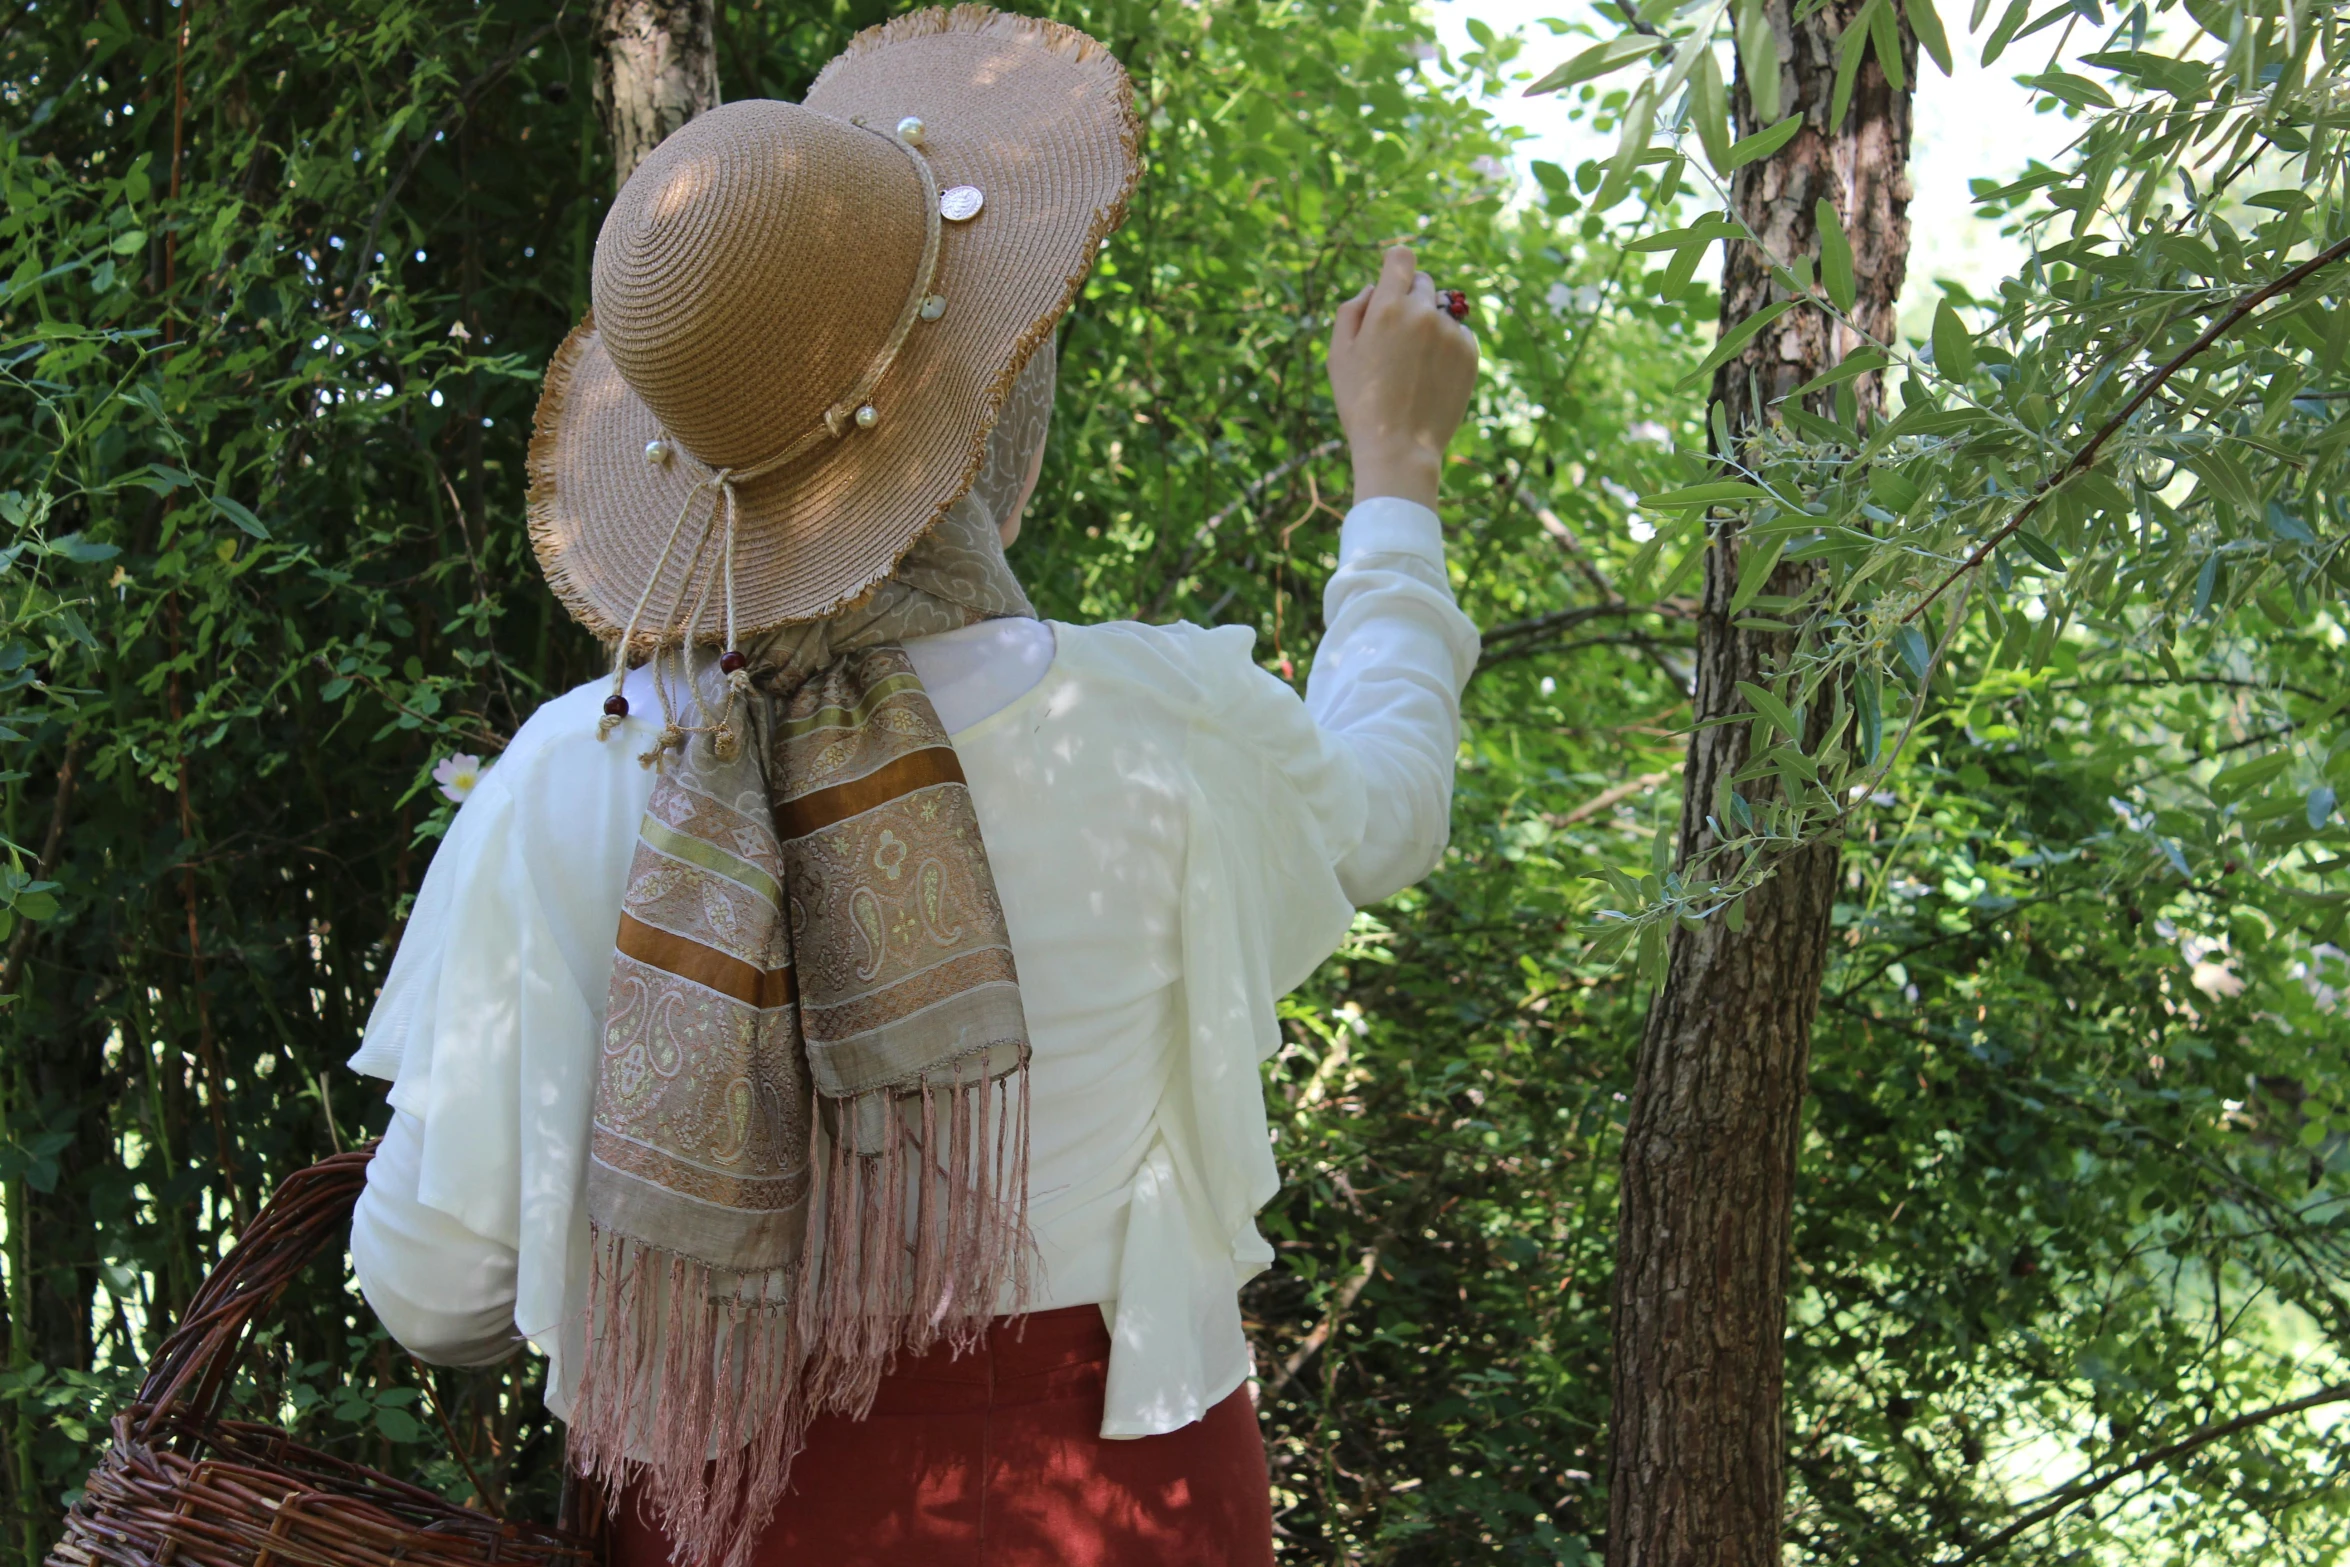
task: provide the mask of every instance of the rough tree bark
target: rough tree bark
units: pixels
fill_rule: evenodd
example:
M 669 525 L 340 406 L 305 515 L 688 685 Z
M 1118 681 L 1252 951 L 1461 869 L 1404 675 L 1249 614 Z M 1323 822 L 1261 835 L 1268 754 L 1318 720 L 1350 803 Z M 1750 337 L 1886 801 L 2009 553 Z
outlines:
M 715 0 L 604 0 L 596 35 L 598 62 L 594 99 L 614 157 L 616 191 L 647 153 L 676 128 L 720 103 L 714 28 Z
M 1780 1560 L 1785 1476 L 1782 1400 L 1792 1201 L 1812 1027 L 1823 973 L 1841 846 L 1829 841 L 1791 855 L 1746 901 L 1744 930 L 1732 933 L 1720 918 L 1674 934 L 1667 979 L 1646 1021 L 1625 1137 L 1616 1292 L 1608 1563 L 1613 1567 L 1775 1567 Z M 1781 58 L 1781 114 L 1803 112 L 1803 127 L 1778 155 L 1736 171 L 1731 194 L 1738 215 L 1783 259 L 1820 254 L 1814 202 L 1830 200 L 1852 245 L 1859 297 L 1852 321 L 1890 341 L 1909 245 L 1907 168 L 1917 47 L 1905 20 L 1898 27 L 1905 87 L 1894 88 L 1872 54 L 1861 69 L 1846 119 L 1830 126 L 1837 39 L 1862 13 L 1861 0 L 1835 0 L 1798 23 L 1791 0 L 1765 0 Z M 1843 357 L 1860 339 L 1819 309 L 1791 310 L 1716 373 L 1712 393 L 1740 438 L 1766 418 L 1772 401 Z M 1738 578 L 1738 540 L 1724 536 L 1707 557 L 1694 714 L 1701 723 L 1743 710 L 1737 680 L 1761 682 L 1793 646 L 1791 634 L 1736 630 L 1726 613 Z M 1706 847 L 1717 783 L 1750 760 L 1747 724 L 1697 729 L 1686 758 L 1679 852 L 1684 863 Z M 1784 295 L 1757 247 L 1739 242 L 1725 255 L 1721 327 L 1725 330 Z M 1759 130 L 1743 71 L 1732 99 L 1740 136 Z M 1811 568 L 1781 565 L 1765 591 L 1801 594 Z M 1864 414 L 1881 410 L 1884 389 L 1874 374 L 1854 384 Z M 1829 702 L 1821 698 L 1806 721 L 1816 744 Z

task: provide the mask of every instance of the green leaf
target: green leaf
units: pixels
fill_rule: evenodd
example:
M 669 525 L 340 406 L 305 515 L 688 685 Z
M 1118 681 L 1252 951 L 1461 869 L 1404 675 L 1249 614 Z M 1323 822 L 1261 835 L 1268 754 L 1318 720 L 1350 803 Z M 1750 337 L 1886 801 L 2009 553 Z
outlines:
M 1842 126 L 1848 113 L 1858 71 L 1866 55 L 1867 42 L 1873 26 L 1875 12 L 1887 0 L 1869 0 L 1869 4 L 1845 27 L 1837 42 L 1838 58 L 1831 98 L 1830 125 Z
M 1820 238 L 1820 270 L 1822 283 L 1838 310 L 1849 313 L 1858 299 L 1852 251 L 1833 204 L 1823 197 L 1815 202 L 1815 218 Z
M 2029 0 L 2011 0 L 1985 44 L 1981 57 L 1981 64 L 1987 69 L 1996 61 L 2029 18 Z
M 1724 480 L 1653 493 L 1639 498 L 1639 509 L 1646 511 L 1667 511 L 1770 498 L 1768 491 L 1746 481 Z
M 2057 70 L 2049 70 L 2034 76 L 2019 78 L 2022 84 L 2044 93 L 2074 107 L 2089 109 L 2109 109 L 2115 107 L 2115 101 L 2104 88 L 2092 80 Z
M 1894 646 L 1915 680 L 1922 683 L 1929 676 L 1932 660 L 1932 650 L 1922 630 L 1913 624 L 1906 624 L 1899 627 L 1893 635 Z
M 1692 106 L 1701 147 L 1709 165 L 1720 175 L 1726 175 L 1731 168 L 1728 159 L 1731 142 L 1725 85 L 1712 49 L 1707 47 L 1696 65 Z
M 216 492 L 208 497 L 211 507 L 255 539 L 268 540 L 271 536 L 269 530 L 256 515 L 241 503 L 223 494 Z
M 49 541 L 47 547 L 50 552 L 61 555 L 78 563 L 95 563 L 111 559 L 121 553 L 120 548 L 112 544 L 87 540 L 78 532 L 63 535 Z
M 1677 390 L 1684 390 L 1699 383 L 1712 374 L 1717 367 L 1731 358 L 1766 327 L 1802 301 L 1789 299 L 1767 307 L 1744 320 L 1723 336 L 1700 364 L 1677 384 Z
M 2064 558 L 2051 542 L 2029 528 L 2019 528 L 2014 536 L 2016 541 L 2035 561 L 2053 571 L 2060 572 L 2065 570 Z
M 2278 750 L 2225 768 L 2214 774 L 2207 786 L 2207 791 L 2216 802 L 2226 804 L 2242 798 L 2281 774 L 2289 767 L 2292 757 L 2290 751 Z
M 1875 765 L 1882 747 L 1883 727 L 1880 683 L 1875 668 L 1871 666 L 1862 668 L 1854 683 L 1855 699 L 1862 751 L 1861 760 L 1864 766 Z
M 1656 98 L 1654 82 L 1641 84 L 1624 112 L 1617 149 L 1593 198 L 1593 210 L 1604 212 L 1618 203 L 1629 193 L 1632 175 L 1648 145 L 1653 127 Z
M 1972 338 L 1950 300 L 1946 297 L 1938 302 L 1931 330 L 1931 337 L 1937 369 L 1954 381 L 1963 380 L 1972 373 L 1976 362 Z
M 1782 74 L 1776 36 L 1761 0 L 1740 0 L 1734 30 L 1734 44 L 1742 67 L 1754 117 L 1766 124 L 1780 119 Z M 1736 165 L 1736 147 L 1731 148 L 1732 160 L 1727 166 L 1717 166 L 1717 171 L 1726 175 Z
M 1900 42 L 1898 22 L 1891 0 L 1880 0 L 1871 10 L 1871 32 L 1873 48 L 1890 87 L 1898 94 L 1906 87 L 1906 71 Z
M 1773 155 L 1793 138 L 1802 123 L 1802 114 L 1793 114 L 1736 142 L 1728 149 L 1727 166 L 1721 172 L 1726 173 L 1746 164 Z
M 2305 801 L 2305 818 L 2312 831 L 2321 831 L 2333 815 L 2337 805 L 2337 796 L 2333 785 L 2321 783 L 2309 791 Z
M 1613 72 L 1657 51 L 1660 46 L 1655 38 L 1635 33 L 1604 42 L 1582 51 L 1544 76 L 1525 90 L 1525 97 L 1558 91 Z
M 405 1443 L 419 1441 L 425 1434 L 424 1427 L 411 1415 L 402 1409 L 391 1407 L 379 1407 L 375 1410 L 374 1421 L 379 1432 L 390 1441 Z
M 1921 47 L 1931 58 L 1946 78 L 1953 74 L 1953 58 L 1947 38 L 1932 0 L 1904 0 L 1904 9 Z
M 1801 737 L 1796 719 L 1790 708 L 1769 690 L 1750 682 L 1742 681 L 1736 683 L 1736 688 L 1754 711 L 1761 715 L 1799 746 Z
M 1699 249 L 1717 240 L 1742 236 L 1745 232 L 1744 226 L 1720 217 L 1710 217 L 1694 225 L 1643 236 L 1625 245 L 1627 251 L 1646 253 L 1670 250 Z
M 1835 366 L 1798 386 L 1782 398 L 1782 402 L 1798 401 L 1816 392 L 1855 378 L 1870 371 L 1883 368 L 1890 360 L 1885 350 L 1870 346 L 1857 349 Z
M 114 254 L 127 256 L 136 253 L 144 247 L 147 241 L 147 235 L 143 230 L 131 229 L 116 235 L 109 247 Z
M 1788 535 L 1780 534 L 1771 540 L 1767 547 L 1757 548 L 1751 539 L 1741 553 L 1738 582 L 1728 612 L 1735 617 L 1754 600 L 1768 581 L 1786 548 Z
M 1889 510 L 1904 514 L 1915 506 L 1922 493 L 1921 487 L 1900 469 L 1889 467 L 1874 467 L 1868 475 L 1869 495 Z

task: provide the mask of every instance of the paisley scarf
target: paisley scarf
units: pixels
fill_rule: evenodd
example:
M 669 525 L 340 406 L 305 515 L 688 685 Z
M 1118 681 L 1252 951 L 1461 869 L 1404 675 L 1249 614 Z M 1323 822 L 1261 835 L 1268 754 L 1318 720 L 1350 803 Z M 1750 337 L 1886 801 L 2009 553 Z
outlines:
M 613 1494 L 638 1474 L 680 1561 L 739 1567 L 781 1494 L 809 1420 L 826 1411 L 862 1418 L 895 1355 L 976 1342 L 998 1310 L 1025 1304 L 1032 1247 L 1026 1224 L 1028 1036 L 1001 907 L 957 755 L 901 643 L 993 617 L 1034 615 L 998 542 L 997 517 L 1017 502 L 1050 414 L 1053 356 L 1048 342 L 1016 381 L 974 488 L 862 602 L 828 620 L 791 626 L 746 649 L 752 680 L 741 743 L 719 744 L 672 721 L 647 761 L 660 767 L 629 872 L 597 1082 L 587 1189 L 592 1248 L 586 1355 L 570 1420 L 571 1460 Z M 725 704 L 726 678 L 708 664 L 684 672 L 687 694 L 706 714 Z

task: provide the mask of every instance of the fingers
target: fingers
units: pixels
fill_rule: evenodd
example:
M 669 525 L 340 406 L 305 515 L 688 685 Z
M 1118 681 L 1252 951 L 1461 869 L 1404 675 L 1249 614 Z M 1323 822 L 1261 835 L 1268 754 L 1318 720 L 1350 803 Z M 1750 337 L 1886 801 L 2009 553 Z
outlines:
M 1416 272 L 1410 288 L 1410 298 L 1415 305 L 1431 309 L 1438 308 L 1434 282 L 1431 276 L 1424 272 Z
M 1408 246 L 1397 245 L 1389 248 L 1384 253 L 1381 274 L 1375 289 L 1376 296 L 1389 301 L 1400 301 L 1411 293 L 1419 275 L 1416 253 Z
M 1333 342 L 1348 343 L 1359 333 L 1365 313 L 1373 296 L 1373 286 L 1367 284 L 1357 295 L 1341 304 L 1335 314 L 1333 324 Z

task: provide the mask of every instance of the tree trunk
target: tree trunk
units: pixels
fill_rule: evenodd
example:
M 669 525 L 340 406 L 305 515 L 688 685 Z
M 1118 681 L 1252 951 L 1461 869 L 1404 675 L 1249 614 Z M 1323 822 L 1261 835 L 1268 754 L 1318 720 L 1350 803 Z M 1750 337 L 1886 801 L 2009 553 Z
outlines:
M 1608 1562 L 1614 1567 L 1777 1567 L 1786 1477 L 1781 1411 L 1792 1204 L 1811 1034 L 1825 962 L 1841 846 L 1826 841 L 1788 856 L 1746 900 L 1744 929 L 1732 933 L 1720 917 L 1674 935 L 1667 980 L 1648 1014 L 1624 1145 L 1616 1295 Z M 1862 10 L 1859 0 L 1835 0 L 1799 23 L 1791 0 L 1765 0 L 1781 59 L 1781 114 L 1803 112 L 1804 126 L 1776 157 L 1737 170 L 1731 189 L 1737 214 L 1783 260 L 1820 254 L 1814 202 L 1832 201 L 1852 246 L 1860 297 L 1850 319 L 1889 342 L 1909 246 L 1907 173 L 1916 46 L 1905 20 L 1899 27 L 1904 87 L 1893 87 L 1873 55 L 1862 65 L 1846 120 L 1830 127 L 1837 39 Z M 1791 310 L 1717 372 L 1712 392 L 1741 436 L 1763 421 L 1771 400 L 1841 359 L 1860 339 L 1821 309 Z M 1764 684 L 1793 648 L 1793 634 L 1736 630 L 1727 613 L 1738 577 L 1738 541 L 1730 535 L 1707 555 L 1695 707 L 1699 723 L 1742 711 L 1738 680 Z M 1750 760 L 1749 725 L 1728 724 L 1693 732 L 1687 756 L 1679 850 L 1683 864 L 1706 848 L 1717 784 Z M 1755 246 L 1737 243 L 1725 255 L 1721 321 L 1724 331 L 1785 294 Z M 1799 596 L 1810 582 L 1809 566 L 1781 565 L 1765 591 Z M 1743 72 L 1733 102 L 1741 136 L 1759 129 Z M 1852 383 L 1864 415 L 1883 408 L 1879 376 Z M 1809 705 L 1807 750 L 1824 738 L 1826 694 Z
M 613 153 L 616 191 L 649 152 L 680 125 L 720 103 L 713 16 L 716 0 L 604 0 L 596 37 L 599 62 L 593 95 Z

